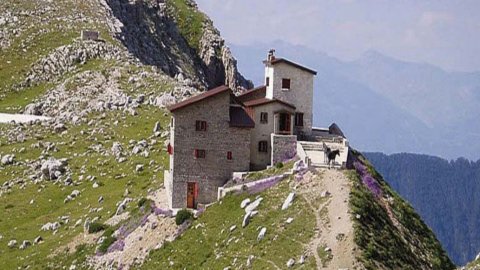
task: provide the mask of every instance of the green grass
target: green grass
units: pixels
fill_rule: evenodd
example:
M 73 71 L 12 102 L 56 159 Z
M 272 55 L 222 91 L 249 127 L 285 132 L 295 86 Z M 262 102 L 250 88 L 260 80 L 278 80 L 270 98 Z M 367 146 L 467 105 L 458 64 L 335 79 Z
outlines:
M 179 30 L 182 35 L 186 40 L 190 47 L 198 51 L 200 45 L 200 41 L 203 34 L 203 25 L 206 20 L 205 16 L 200 12 L 187 4 L 187 1 L 183 0 L 166 0 L 167 4 L 173 11 L 173 15 L 177 22 Z
M 326 251 L 326 246 L 324 245 L 318 247 L 317 252 L 319 256 L 322 263 L 322 267 L 328 267 L 328 263 L 333 259 L 333 257 L 330 251 Z
M 156 121 L 160 121 L 163 127 L 168 126 L 169 117 L 164 115 L 164 111 L 153 107 L 144 107 L 137 110 L 140 115 L 131 116 L 119 111 L 107 113 L 105 118 L 92 113 L 91 118 L 96 118 L 105 133 L 89 135 L 89 130 L 93 129 L 85 125 L 69 127 L 66 135 L 55 134 L 43 127 L 39 126 L 24 128 L 28 139 L 23 143 L 8 143 L 5 138 L 0 138 L 0 155 L 14 152 L 18 161 L 37 160 L 43 150 L 30 147 L 39 140 L 34 136 L 41 137 L 43 142 L 55 142 L 60 151 L 50 154 L 58 158 L 69 157 L 69 167 L 73 173 L 73 180 L 78 181 L 80 175 L 93 175 L 104 185 L 96 189 L 91 188 L 93 183 L 85 180 L 78 186 L 66 186 L 45 182 L 35 185 L 28 178 L 28 165 L 9 166 L 0 171 L 0 185 L 7 181 L 23 179 L 28 183 L 22 190 L 16 184 L 10 193 L 0 196 L 0 208 L 2 212 L 0 219 L 0 233 L 4 236 L 0 241 L 0 260 L 4 269 L 14 269 L 34 264 L 44 270 L 48 262 L 43 259 L 67 243 L 75 236 L 83 232 L 83 226 L 70 228 L 80 218 L 84 221 L 86 216 L 92 218 L 98 216 L 102 223 L 115 212 L 117 202 L 122 200 L 124 191 L 128 188 L 133 199 L 145 197 L 149 188 L 158 188 L 163 185 L 163 170 L 154 173 L 154 168 L 148 165 L 150 160 L 154 160 L 156 166 L 167 167 L 168 156 L 163 149 L 163 141 L 159 138 L 148 158 L 140 156 L 129 157 L 127 162 L 119 164 L 110 156 L 104 156 L 88 149 L 91 144 L 101 144 L 108 150 L 115 140 L 121 142 L 126 150 L 129 139 L 138 140 L 149 138 L 152 134 L 152 129 Z M 58 221 L 59 216 L 70 215 L 70 223 L 61 227 L 55 236 L 50 232 L 41 232 L 40 227 L 45 223 Z M 26 240 L 32 241 L 36 236 L 42 236 L 44 243 L 23 250 L 7 248 L 7 242 L 14 238 L 19 242 Z M 62 200 L 75 189 L 80 190 L 81 194 L 75 200 L 65 204 Z M 139 174 L 134 171 L 137 163 L 146 164 L 146 169 Z M 103 210 L 97 213 L 89 213 L 88 206 L 99 208 L 103 206 Z M 10 125 L 0 125 L 2 131 L 10 130 Z M 100 195 L 104 197 L 103 205 L 97 202 Z M 114 125 L 112 119 L 119 120 L 118 125 Z M 22 148 L 26 148 L 24 152 L 18 152 Z M 135 208 L 136 202 L 130 204 Z M 87 131 L 82 135 L 81 130 Z M 30 205 L 32 198 L 35 202 Z
M 283 174 L 289 172 L 293 167 L 293 163 L 294 165 L 295 161 L 290 161 L 288 162 L 283 164 L 283 167 L 280 167 L 274 166 L 268 169 L 260 171 L 248 173 L 246 177 L 247 180 L 257 180 L 266 178 L 274 175 L 278 175 Z
M 245 228 L 241 228 L 242 220 L 245 213 L 240 207 L 241 201 L 248 197 L 254 199 L 255 195 L 242 194 L 238 195 L 229 195 L 220 202 L 208 208 L 179 239 L 166 245 L 160 249 L 152 252 L 144 265 L 139 269 L 222 269 L 232 264 L 233 260 L 237 258 L 237 267 L 241 264 L 245 265 L 248 256 L 255 255 L 252 267 L 254 269 L 276 269 L 272 263 L 283 269 L 290 258 L 298 259 L 305 250 L 304 245 L 309 243 L 314 235 L 315 221 L 315 216 L 302 197 L 298 197 L 290 208 L 285 211 L 279 210 L 283 202 L 290 191 L 288 181 L 283 181 L 276 186 L 260 194 L 264 199 L 258 208 L 259 214 L 253 218 L 250 224 Z M 266 237 L 258 243 L 257 238 L 260 227 L 267 227 Z M 308 257 L 303 268 L 310 269 L 315 268 L 315 259 Z M 289 217 L 295 218 L 292 224 L 285 225 L 285 220 Z M 231 233 L 229 228 L 234 225 L 238 227 Z M 198 229 L 194 229 L 198 224 L 203 224 Z M 168 262 L 173 261 L 173 266 Z

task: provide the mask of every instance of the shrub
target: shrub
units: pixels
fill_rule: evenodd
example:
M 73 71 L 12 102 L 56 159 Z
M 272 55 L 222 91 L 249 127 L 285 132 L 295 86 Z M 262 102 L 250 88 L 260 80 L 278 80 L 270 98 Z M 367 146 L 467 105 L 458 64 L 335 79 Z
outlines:
M 109 247 L 117 240 L 115 237 L 111 236 L 107 237 L 106 237 L 104 241 L 99 245 L 98 250 L 101 254 L 105 254 L 107 252 Z
M 147 199 L 143 197 L 143 198 L 140 199 L 138 203 L 138 206 L 139 208 L 143 206 L 147 203 L 148 199 Z
M 181 209 L 177 214 L 175 220 L 176 224 L 179 225 L 183 224 L 185 221 L 190 220 L 193 218 L 193 214 L 189 211 L 186 209 Z
M 90 224 L 88 230 L 89 233 L 96 233 L 104 230 L 108 228 L 108 226 L 102 223 L 94 222 Z
M 281 162 L 279 162 L 275 164 L 275 167 L 278 169 L 280 169 L 284 167 L 284 164 Z

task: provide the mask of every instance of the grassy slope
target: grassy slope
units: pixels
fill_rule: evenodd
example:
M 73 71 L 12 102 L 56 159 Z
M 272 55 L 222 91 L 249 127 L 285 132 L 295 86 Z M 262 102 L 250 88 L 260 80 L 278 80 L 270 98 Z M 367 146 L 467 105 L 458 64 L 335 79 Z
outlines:
M 57 10 L 46 13 L 51 18 L 46 23 L 40 19 L 48 17 L 47 15 L 27 17 L 28 16 L 20 16 L 20 21 L 18 25 L 22 30 L 18 36 L 12 36 L 12 41 L 11 46 L 4 50 L 0 50 L 0 112 L 16 112 L 32 101 L 37 97 L 41 96 L 51 85 L 45 84 L 15 91 L 15 87 L 25 79 L 31 65 L 58 47 L 70 44 L 80 36 L 81 29 L 95 29 L 101 33 L 101 37 L 112 43 L 119 44 L 111 38 L 105 25 L 99 22 L 100 16 L 88 2 L 74 2 L 70 0 L 59 0 L 54 2 Z M 7 10 L 15 12 L 33 12 L 36 7 L 31 1 L 18 1 L 9 0 L 0 2 L 0 10 Z M 68 16 L 73 16 L 80 13 L 94 20 L 87 22 L 83 22 L 76 20 L 74 24 L 55 20 Z
M 166 2 L 168 6 L 172 12 L 171 13 L 175 19 L 179 28 L 180 32 L 185 38 L 191 48 L 198 50 L 200 45 L 200 41 L 203 34 L 203 25 L 206 21 L 205 15 L 196 9 L 189 5 L 186 0 L 167 0 Z
M 255 199 L 256 195 L 241 194 L 228 196 L 208 209 L 199 219 L 194 222 L 189 230 L 177 240 L 151 253 L 148 260 L 140 269 L 222 269 L 230 265 L 237 258 L 236 268 L 241 264 L 245 266 L 248 256 L 252 255 L 256 256 L 252 265 L 253 269 L 275 269 L 274 264 L 281 268 L 285 268 L 286 262 L 291 258 L 297 259 L 304 253 L 304 245 L 309 243 L 314 234 L 315 218 L 313 214 L 303 198 L 298 198 L 290 208 L 285 211 L 280 210 L 281 205 L 290 191 L 288 181 L 284 181 L 276 186 L 260 194 L 264 199 L 258 209 L 259 213 L 246 228 L 241 228 L 242 220 L 245 213 L 240 207 L 240 202 L 247 197 Z M 257 236 L 259 232 L 259 228 L 264 226 L 267 228 L 266 238 L 260 242 L 257 242 Z M 313 257 L 307 259 L 303 269 L 309 269 L 314 268 L 315 264 Z M 293 224 L 285 225 L 285 221 L 289 216 L 294 218 Z M 237 229 L 230 233 L 229 229 L 233 225 L 237 225 Z M 196 225 L 203 226 L 195 229 Z M 168 262 L 173 261 L 173 266 Z
M 367 165 L 370 172 L 379 182 L 384 194 L 392 198 L 393 203 L 389 203 L 393 213 L 401 225 L 401 231 L 393 224 L 384 205 L 362 184 L 358 175 L 353 170 L 350 175 L 356 186 L 352 190 L 350 203 L 354 216 L 360 214 L 361 219 L 354 219 L 355 241 L 362 251 L 361 261 L 367 269 L 376 269 L 380 268 L 393 269 L 420 269 L 426 266 L 430 269 L 451 269 L 455 268 L 433 233 L 409 204 L 390 188 L 380 175 L 364 158 L 360 157 Z
M 118 164 L 111 156 L 106 157 L 87 149 L 91 144 L 98 143 L 102 144 L 106 149 L 110 149 L 113 141 L 120 141 L 126 149 L 129 140 L 141 140 L 151 136 L 153 127 L 156 121 L 161 121 L 163 127 L 168 125 L 168 120 L 163 111 L 155 108 L 147 107 L 139 110 L 139 117 L 127 116 L 122 112 L 112 112 L 101 122 L 106 134 L 98 134 L 91 136 L 79 134 L 81 130 L 88 130 L 87 126 L 78 126 L 70 127 L 67 134 L 63 135 L 52 134 L 49 130 L 34 131 L 42 136 L 45 142 L 56 142 L 60 151 L 51 154 L 57 158 L 66 157 L 70 158 L 69 165 L 73 172 L 73 180 L 78 181 L 81 168 L 85 166 L 84 176 L 92 175 L 97 177 L 97 181 L 103 185 L 96 189 L 92 189 L 92 183 L 85 180 L 81 185 L 73 187 L 66 187 L 46 182 L 41 185 L 28 184 L 26 188 L 21 190 L 16 185 L 10 194 L 0 197 L 0 206 L 5 214 L 0 217 L 0 232 L 4 237 L 0 242 L 0 260 L 7 269 L 13 269 L 21 265 L 34 264 L 42 269 L 47 262 L 43 259 L 57 248 L 66 243 L 84 229 L 81 226 L 75 229 L 68 229 L 64 225 L 55 236 L 50 232 L 39 232 L 40 228 L 44 223 L 58 221 L 59 216 L 70 215 L 71 225 L 80 218 L 100 216 L 102 221 L 108 219 L 116 209 L 115 204 L 120 201 L 126 188 L 131 192 L 130 197 L 139 198 L 145 195 L 148 188 L 159 188 L 163 182 L 163 169 L 156 172 L 147 164 L 153 159 L 157 165 L 167 166 L 167 157 L 161 140 L 155 145 L 148 158 L 138 156 L 129 158 L 126 163 Z M 0 149 L 0 154 L 7 154 L 24 147 L 28 150 L 22 153 L 16 153 L 17 160 L 22 161 L 36 159 L 41 155 L 40 150 L 29 148 L 36 139 L 31 139 L 23 143 L 6 144 L 3 137 Z M 10 166 L 0 171 L 0 184 L 6 181 L 14 179 L 26 179 L 25 172 L 26 168 L 19 166 Z M 45 243 L 23 250 L 7 248 L 7 242 L 12 239 L 19 241 L 31 240 L 40 235 L 45 239 Z M 75 189 L 82 191 L 81 195 L 74 201 L 64 204 L 63 199 Z M 87 206 L 104 208 L 96 214 L 88 214 Z M 134 173 L 135 166 L 140 163 L 146 165 L 145 171 L 140 173 Z M 101 194 L 104 198 L 104 203 L 100 205 L 97 201 Z M 110 119 L 115 119 L 120 122 L 116 127 Z M 124 178 L 114 179 L 122 174 L 126 174 Z M 8 125 L 2 125 L 1 129 L 9 129 Z M 30 199 L 34 199 L 34 205 L 29 205 Z M 74 153 L 87 155 L 74 157 Z

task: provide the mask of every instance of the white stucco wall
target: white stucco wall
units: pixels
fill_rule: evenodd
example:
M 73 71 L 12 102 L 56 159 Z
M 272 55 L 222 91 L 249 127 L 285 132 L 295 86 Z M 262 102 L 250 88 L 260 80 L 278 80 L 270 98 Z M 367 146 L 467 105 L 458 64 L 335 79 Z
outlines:
M 276 98 L 295 105 L 296 111 L 304 114 L 304 127 L 297 130 L 298 132 L 302 132 L 309 136 L 312 132 L 313 114 L 313 87 L 314 75 L 311 73 L 285 63 L 278 63 L 272 66 L 266 65 L 265 70 L 265 76 L 270 76 L 270 84 L 267 88 L 267 98 Z M 290 90 L 282 90 L 282 80 L 283 78 L 291 80 L 291 86 Z

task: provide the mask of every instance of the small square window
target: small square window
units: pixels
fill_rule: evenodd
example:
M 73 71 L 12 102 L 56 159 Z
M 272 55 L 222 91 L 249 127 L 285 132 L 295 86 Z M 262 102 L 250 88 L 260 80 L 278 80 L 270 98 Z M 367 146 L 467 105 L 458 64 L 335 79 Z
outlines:
M 201 121 L 197 120 L 196 123 L 196 131 L 206 131 L 207 129 L 207 122 L 205 121 Z
M 260 115 L 260 123 L 264 124 L 268 123 L 268 113 L 266 112 L 261 112 Z
M 264 152 L 264 153 L 268 152 L 268 142 L 266 141 L 260 141 L 258 147 L 258 151 L 260 152 Z
M 284 79 L 286 78 L 282 79 L 282 89 L 290 89 L 291 87 L 291 80 L 289 79 Z
M 295 113 L 295 126 L 299 126 L 303 127 L 304 125 L 303 116 L 305 115 L 302 113 Z
M 231 151 L 228 151 L 227 154 L 227 160 L 233 160 L 233 156 Z
M 194 152 L 194 157 L 197 158 L 205 158 L 206 156 L 206 151 L 204 150 L 199 149 L 195 149 Z

